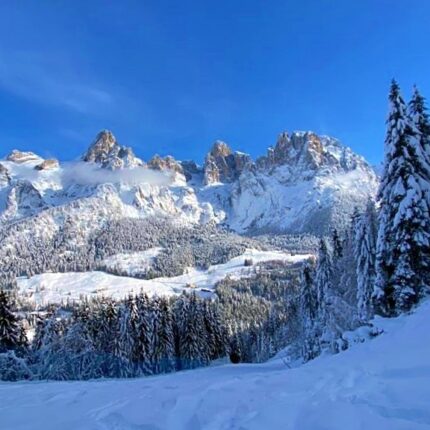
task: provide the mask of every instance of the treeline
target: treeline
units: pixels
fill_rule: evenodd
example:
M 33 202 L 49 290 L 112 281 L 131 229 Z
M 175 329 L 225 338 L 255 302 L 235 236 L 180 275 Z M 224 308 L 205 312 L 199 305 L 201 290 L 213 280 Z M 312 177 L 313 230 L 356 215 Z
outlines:
M 9 353 L 0 355 L 0 378 L 9 380 L 30 378 L 36 379 L 74 380 L 107 377 L 132 377 L 164 373 L 207 365 L 211 361 L 226 356 L 230 352 L 229 335 L 219 313 L 216 301 L 204 300 L 194 295 L 184 295 L 173 299 L 152 297 L 143 294 L 118 302 L 109 299 L 91 300 L 74 307 L 67 312 L 60 309 L 38 322 L 31 346 L 22 335 L 22 330 L 5 303 L 5 293 L 2 293 L 3 303 L 0 302 L 0 315 L 4 315 L 9 322 L 7 326 L 0 324 L 3 329 L 0 346 L 0 351 Z
M 68 218 L 63 223 L 60 229 L 51 237 L 41 237 L 29 234 L 33 225 L 32 218 L 0 229 L 0 286 L 9 286 L 13 284 L 17 276 L 30 276 L 51 271 L 56 272 L 103 270 L 116 274 L 115 269 L 104 264 L 102 259 L 121 253 L 128 253 L 144 251 L 154 247 L 162 248 L 149 271 L 142 275 L 146 278 L 181 275 L 186 267 L 206 268 L 211 265 L 225 263 L 234 257 L 241 255 L 248 248 L 264 248 L 265 246 L 253 239 L 240 236 L 214 224 L 202 226 L 178 226 L 166 218 L 124 219 L 117 221 L 110 221 L 99 231 L 77 243 L 76 238 L 83 235 L 75 221 Z

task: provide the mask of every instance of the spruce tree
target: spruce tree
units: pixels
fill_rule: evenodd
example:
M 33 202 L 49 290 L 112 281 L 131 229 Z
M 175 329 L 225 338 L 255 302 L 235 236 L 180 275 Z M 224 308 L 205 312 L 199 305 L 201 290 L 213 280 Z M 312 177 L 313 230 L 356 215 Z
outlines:
M 22 334 L 21 329 L 16 317 L 11 309 L 11 305 L 10 296 L 4 291 L 0 289 L 0 352 L 4 352 L 8 350 L 12 350 L 17 348 L 22 345 L 20 341 Z
M 301 355 L 304 361 L 308 361 L 316 357 L 320 352 L 318 336 L 316 329 L 318 307 L 316 291 L 314 285 L 312 267 L 308 264 L 306 264 L 301 273 L 301 291 L 299 304 L 301 323 Z
M 400 311 L 408 310 L 418 299 L 420 294 L 426 287 L 430 242 L 430 226 L 428 194 L 429 180 L 427 158 L 423 156 L 419 132 L 408 114 L 397 83 L 393 80 L 389 97 L 390 104 L 385 145 L 384 171 L 379 192 L 380 210 L 377 246 L 377 266 L 376 295 L 379 309 L 386 314 L 393 315 Z
M 333 283 L 333 277 L 334 273 L 333 266 L 333 258 L 325 239 L 321 239 L 315 278 L 315 287 L 317 292 L 318 312 L 318 324 L 316 328 L 320 335 L 320 344 L 322 349 L 327 348 L 332 352 L 339 352 L 339 342 L 342 332 L 342 327 L 339 326 L 339 322 L 336 314 L 342 309 L 344 304 L 336 293 L 336 289 Z
M 377 215 L 374 202 L 369 199 L 365 212 L 361 214 L 355 225 L 354 238 L 354 252 L 356 273 L 357 285 L 357 310 L 358 318 L 362 321 L 367 321 L 372 317 L 373 313 L 372 299 L 375 285 L 376 271 L 376 248 L 377 226 Z
M 158 335 L 159 345 L 156 353 L 158 357 L 156 371 L 156 373 L 165 373 L 174 371 L 176 367 L 176 363 L 174 339 L 173 318 L 171 306 L 167 298 L 160 298 L 160 323 L 158 327 Z

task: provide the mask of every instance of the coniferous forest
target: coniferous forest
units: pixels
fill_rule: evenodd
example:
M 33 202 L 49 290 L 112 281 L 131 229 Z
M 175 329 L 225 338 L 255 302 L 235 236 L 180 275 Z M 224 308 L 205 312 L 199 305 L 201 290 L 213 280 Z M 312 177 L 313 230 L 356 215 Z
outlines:
M 281 351 L 286 362 L 311 360 L 324 352 L 337 353 L 348 348 L 351 342 L 361 342 L 360 336 L 353 338 L 347 334 L 359 327 L 366 327 L 368 336 L 379 335 L 371 321 L 375 315 L 393 317 L 411 310 L 430 290 L 430 124 L 423 96 L 415 87 L 409 104 L 404 101 L 398 84 L 393 80 L 389 94 L 389 110 L 384 148 L 384 165 L 376 202 L 370 198 L 365 208 L 356 208 L 346 229 L 333 229 L 330 235 L 317 238 L 309 235 L 295 236 L 240 236 L 217 226 L 186 228 L 176 226 L 163 219 L 113 221 L 72 254 L 69 240 L 75 232 L 66 225 L 53 241 L 42 243 L 17 242 L 12 252 L 9 246 L 0 251 L 1 273 L 0 310 L 0 380 L 38 379 L 71 380 L 145 376 L 207 366 L 215 362 L 264 362 Z M 29 276 L 50 271 L 116 270 L 102 266 L 103 258 L 120 252 L 145 250 L 155 246 L 162 246 L 163 250 L 150 271 L 140 274 L 144 278 L 179 275 L 187 267 L 204 267 L 223 263 L 243 253 L 247 247 L 315 253 L 316 258 L 289 267 L 276 261 L 253 265 L 252 275 L 242 279 L 226 278 L 215 285 L 215 293 L 206 299 L 192 292 L 169 298 L 139 294 L 117 301 L 109 298 L 83 299 L 78 303 L 70 302 L 36 309 L 20 298 L 15 285 L 15 276 Z M 19 232 L 19 224 L 8 228 Z M 0 243 L 7 234 L 0 231 Z

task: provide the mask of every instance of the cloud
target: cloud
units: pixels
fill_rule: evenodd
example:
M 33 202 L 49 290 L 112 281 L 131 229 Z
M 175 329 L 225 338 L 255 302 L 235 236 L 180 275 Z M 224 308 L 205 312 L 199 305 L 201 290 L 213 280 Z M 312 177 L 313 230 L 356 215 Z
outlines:
M 115 184 L 123 184 L 131 186 L 146 184 L 161 186 L 167 186 L 173 183 L 172 173 L 167 171 L 158 171 L 142 167 L 126 168 L 114 170 L 103 168 L 96 164 L 79 161 L 74 162 L 62 162 L 60 170 L 51 172 L 52 178 L 55 182 L 61 183 L 64 189 L 72 185 L 97 185 L 110 183 Z M 39 179 L 40 172 L 25 165 L 15 164 L 13 170 L 15 175 L 22 180 L 27 180 L 33 182 Z
M 72 184 L 85 185 L 97 185 L 107 183 L 111 183 L 116 184 L 121 183 L 129 185 L 139 185 L 144 183 L 161 186 L 172 184 L 172 178 L 171 173 L 152 170 L 144 167 L 138 167 L 113 170 L 106 169 L 94 164 L 83 162 L 68 162 L 62 164 L 61 180 L 64 187 Z
M 0 87 L 9 92 L 32 101 L 63 107 L 84 114 L 103 112 L 112 107 L 114 100 L 113 96 L 105 90 L 85 81 L 82 76 L 78 79 L 70 74 L 66 67 L 46 56 L 32 52 L 14 51 L 8 53 L 0 52 Z

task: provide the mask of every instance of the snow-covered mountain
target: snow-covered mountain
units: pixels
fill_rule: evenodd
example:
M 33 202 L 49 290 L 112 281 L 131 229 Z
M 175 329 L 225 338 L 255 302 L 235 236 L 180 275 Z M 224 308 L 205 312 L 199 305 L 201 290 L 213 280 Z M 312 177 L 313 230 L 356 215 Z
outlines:
M 157 155 L 146 163 L 134 155 L 133 149 L 119 145 L 111 131 L 102 131 L 79 161 L 60 163 L 54 159 L 45 160 L 33 153 L 15 150 L 0 162 L 0 227 L 23 220 L 30 220 L 36 234 L 50 235 L 62 227 L 65 221 L 78 223 L 83 237 L 109 220 L 164 215 L 183 225 L 212 222 L 224 223 L 239 233 L 270 232 L 274 231 L 324 233 L 333 225 L 340 226 L 346 223 L 355 206 L 363 206 L 367 199 L 374 195 L 378 183 L 376 173 L 367 162 L 335 139 L 308 132 L 281 133 L 275 147 L 268 149 L 267 155 L 254 161 L 246 154 L 232 151 L 227 144 L 217 141 L 206 157 L 204 165 L 200 167 L 196 163 L 176 161 L 173 157 L 161 157 Z

